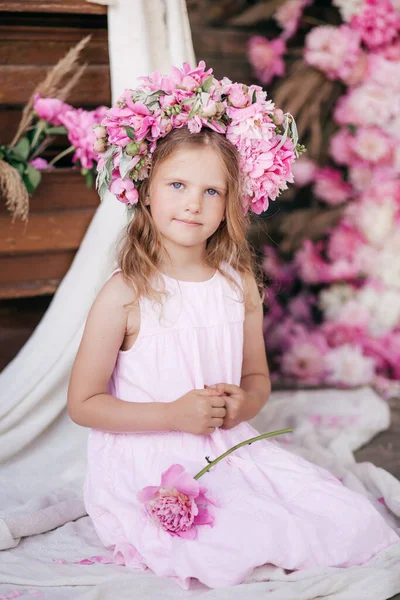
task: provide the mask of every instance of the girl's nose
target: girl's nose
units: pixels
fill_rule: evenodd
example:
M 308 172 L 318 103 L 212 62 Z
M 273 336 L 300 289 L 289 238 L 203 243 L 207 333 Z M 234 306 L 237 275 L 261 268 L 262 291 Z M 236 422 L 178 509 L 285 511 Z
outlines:
M 186 210 L 193 213 L 197 213 L 201 212 L 202 200 L 202 198 L 198 195 L 200 194 L 192 194 L 187 200 L 186 206 Z

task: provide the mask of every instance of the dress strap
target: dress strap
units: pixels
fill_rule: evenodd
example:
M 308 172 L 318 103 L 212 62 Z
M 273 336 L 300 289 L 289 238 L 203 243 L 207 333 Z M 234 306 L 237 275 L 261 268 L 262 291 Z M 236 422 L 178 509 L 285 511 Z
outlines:
M 112 271 L 112 272 L 106 280 L 107 281 L 109 281 L 116 273 L 121 272 L 121 268 L 117 268 Z

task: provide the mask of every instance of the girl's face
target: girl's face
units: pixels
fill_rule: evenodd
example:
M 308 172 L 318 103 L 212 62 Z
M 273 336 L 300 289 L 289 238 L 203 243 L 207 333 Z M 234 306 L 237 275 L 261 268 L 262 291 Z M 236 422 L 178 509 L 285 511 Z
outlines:
M 176 151 L 157 168 L 151 182 L 149 199 L 145 203 L 150 206 L 152 217 L 159 232 L 166 241 L 179 246 L 205 248 L 207 239 L 211 237 L 218 228 L 224 216 L 227 196 L 227 179 L 222 161 L 213 149 L 208 146 L 199 147 L 184 147 Z

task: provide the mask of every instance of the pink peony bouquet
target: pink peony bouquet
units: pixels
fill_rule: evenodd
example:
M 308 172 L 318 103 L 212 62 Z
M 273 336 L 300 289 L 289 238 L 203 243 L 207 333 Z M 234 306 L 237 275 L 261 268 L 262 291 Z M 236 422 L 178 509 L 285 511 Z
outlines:
M 108 107 L 101 106 L 92 111 L 88 111 L 80 108 L 76 109 L 68 104 L 58 99 L 52 98 L 43 98 L 37 93 L 34 100 L 34 109 L 39 119 L 36 129 L 37 134 L 35 142 L 43 141 L 44 137 L 51 135 L 67 135 L 71 145 L 49 163 L 38 157 L 33 159 L 31 165 L 38 169 L 49 168 L 59 160 L 68 154 L 73 154 L 72 163 L 77 166 L 81 167 L 82 174 L 87 176 L 88 185 L 93 179 L 93 171 L 97 165 L 98 155 L 102 148 L 97 139 L 94 128 L 107 112 Z
M 257 85 L 247 86 L 227 79 L 217 80 L 202 60 L 193 70 L 186 62 L 181 69 L 174 67 L 170 75 L 162 75 L 156 72 L 147 77 L 142 77 L 142 85 L 134 90 L 125 90 L 119 100 L 107 113 L 95 131 L 97 139 L 96 148 L 101 152 L 98 167 L 97 185 L 101 198 L 109 188 L 121 202 L 131 205 L 137 204 L 139 184 L 148 177 L 151 164 L 151 158 L 158 140 L 165 136 L 174 128 L 188 127 L 191 133 L 199 132 L 203 127 L 207 127 L 227 137 L 236 147 L 240 155 L 243 184 L 243 207 L 246 212 L 249 208 L 258 214 L 266 210 L 270 200 L 274 200 L 293 178 L 291 168 L 296 156 L 304 150 L 298 143 L 295 123 L 291 115 L 285 114 L 266 98 L 266 93 Z
M 400 275 L 398 255 L 400 248 L 400 6 L 399 0 L 332 0 L 324 6 L 302 0 L 284 0 L 273 17 L 282 30 L 278 38 L 271 40 L 258 36 L 249 41 L 249 60 L 258 79 L 263 83 L 285 72 L 282 56 L 297 57 L 287 80 L 296 77 L 296 65 L 314 77 L 313 69 L 320 71 L 321 89 L 333 89 L 331 114 L 321 116 L 330 101 L 323 99 L 320 123 L 322 135 L 315 146 L 314 161 L 302 156 L 292 167 L 294 183 L 299 189 L 295 197 L 307 208 L 319 205 L 315 221 L 318 237 L 313 226 L 302 225 L 303 238 L 294 251 L 285 253 L 275 248 L 265 248 L 264 269 L 269 281 L 264 331 L 272 379 L 298 385 L 332 385 L 343 387 L 371 384 L 387 396 L 398 394 L 400 333 Z M 311 123 L 319 110 L 308 109 L 306 98 L 298 116 L 304 126 L 303 114 L 309 113 Z M 306 223 L 305 212 L 300 214 L 300 222 Z M 296 37 L 292 45 L 290 39 L 295 33 Z
M 207 489 L 199 485 L 198 480 L 216 464 L 231 453 L 239 448 L 262 439 L 292 432 L 292 429 L 285 429 L 259 435 L 236 445 L 212 461 L 206 456 L 208 464 L 195 476 L 190 475 L 182 465 L 175 464 L 162 473 L 160 486 L 147 486 L 138 493 L 138 500 L 145 505 L 146 512 L 158 526 L 171 535 L 190 540 L 195 539 L 197 535 L 197 526 L 202 525 L 208 525 L 212 527 L 215 519 L 208 509 L 208 505 L 218 505 L 207 493 Z

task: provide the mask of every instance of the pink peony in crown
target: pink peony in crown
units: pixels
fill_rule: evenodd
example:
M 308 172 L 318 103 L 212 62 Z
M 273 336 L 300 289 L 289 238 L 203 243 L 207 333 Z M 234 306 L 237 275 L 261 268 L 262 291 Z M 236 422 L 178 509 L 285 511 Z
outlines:
M 148 77 L 140 77 L 144 84 L 133 90 L 127 89 L 95 129 L 96 141 L 94 148 L 99 154 L 97 188 L 101 197 L 109 190 L 122 202 L 128 205 L 135 205 L 138 201 L 138 190 L 142 181 L 148 177 L 151 165 L 151 159 L 158 140 L 166 136 L 172 129 L 186 126 L 191 133 L 198 133 L 204 126 L 226 136 L 239 151 L 242 176 L 243 204 L 245 212 L 250 209 L 259 215 L 268 208 L 269 200 L 275 200 L 293 179 L 291 167 L 295 159 L 305 148 L 298 143 L 295 121 L 292 116 L 275 107 L 274 103 L 266 98 L 267 94 L 260 86 L 234 83 L 227 78 L 219 80 L 214 77 L 211 69 L 206 70 L 205 62 L 201 61 L 194 70 L 185 62 L 182 69 L 173 67 L 169 77 L 155 72 Z

